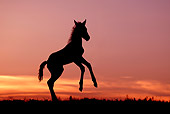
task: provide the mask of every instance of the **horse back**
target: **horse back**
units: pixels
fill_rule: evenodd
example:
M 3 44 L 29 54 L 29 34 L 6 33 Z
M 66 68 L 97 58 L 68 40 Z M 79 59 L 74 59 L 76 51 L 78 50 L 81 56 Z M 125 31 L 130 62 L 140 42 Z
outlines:
M 83 48 L 78 50 L 73 50 L 70 48 L 64 48 L 60 50 L 51 54 L 48 59 L 47 61 L 49 62 L 46 64 L 58 64 L 63 65 L 68 64 L 75 61 L 75 59 L 80 58 L 78 57 L 82 57 L 83 52 L 84 54 L 84 49 Z

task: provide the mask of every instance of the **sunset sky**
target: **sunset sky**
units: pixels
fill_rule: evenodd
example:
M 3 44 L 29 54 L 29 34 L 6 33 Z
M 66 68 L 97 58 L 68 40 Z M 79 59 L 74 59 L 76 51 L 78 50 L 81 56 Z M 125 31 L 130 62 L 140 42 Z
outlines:
M 0 0 L 0 99 L 3 99 L 11 97 L 18 98 L 50 98 L 50 94 L 46 82 L 50 78 L 50 74 L 46 67 L 44 70 L 44 80 L 40 83 L 37 78 L 39 66 L 44 60 L 47 60 L 50 54 L 63 48 L 67 43 L 74 25 L 74 20 L 83 22 L 81 21 L 87 20 L 86 26 L 91 39 L 87 42 L 83 39 L 83 46 L 85 50 L 83 57 L 87 59 L 92 65 L 98 84 L 98 88 L 94 88 L 87 68 L 84 77 L 84 88 L 83 92 L 79 92 L 78 85 L 80 77 L 80 70 L 74 63 L 64 66 L 64 71 L 62 75 L 55 83 L 54 89 L 57 96 L 62 97 L 74 96 L 78 98 L 82 97 L 109 98 L 122 98 L 127 96 L 131 97 L 142 98 L 147 96 L 154 97 L 158 99 L 163 99 L 170 100 L 170 6 L 170 0 Z

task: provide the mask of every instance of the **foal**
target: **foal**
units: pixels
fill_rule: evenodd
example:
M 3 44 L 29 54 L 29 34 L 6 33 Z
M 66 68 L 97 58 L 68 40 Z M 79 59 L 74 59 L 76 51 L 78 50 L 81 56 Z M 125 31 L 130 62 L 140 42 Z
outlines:
M 93 82 L 95 87 L 97 87 L 97 83 L 90 63 L 85 60 L 82 56 L 84 52 L 84 50 L 82 46 L 82 38 L 84 38 L 87 42 L 90 38 L 90 37 L 85 26 L 86 22 L 86 19 L 82 24 L 81 22 L 77 22 L 74 20 L 75 25 L 73 28 L 73 30 L 70 38 L 67 45 L 62 49 L 56 52 L 51 54 L 48 59 L 48 60 L 41 63 L 39 71 L 39 75 L 38 77 L 40 81 L 43 79 L 43 69 L 47 63 L 47 67 L 51 74 L 51 77 L 47 82 L 51 94 L 52 100 L 56 100 L 57 99 L 55 93 L 53 89 L 54 83 L 61 75 L 64 69 L 63 66 L 64 65 L 74 62 L 80 69 L 81 71 L 81 76 L 79 84 L 79 90 L 82 91 L 83 89 L 83 76 L 85 71 L 85 67 L 82 64 L 86 65 L 90 72 L 91 76 Z

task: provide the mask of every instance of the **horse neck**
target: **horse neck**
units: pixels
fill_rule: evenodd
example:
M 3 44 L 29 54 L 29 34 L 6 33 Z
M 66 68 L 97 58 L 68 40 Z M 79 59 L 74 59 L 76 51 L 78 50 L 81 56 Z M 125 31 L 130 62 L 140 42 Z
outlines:
M 80 35 L 75 32 L 72 34 L 71 42 L 70 43 L 76 47 L 82 47 L 82 39 Z
M 70 43 L 76 47 L 82 47 L 82 38 L 80 37 L 81 38 L 76 38 L 71 41 Z

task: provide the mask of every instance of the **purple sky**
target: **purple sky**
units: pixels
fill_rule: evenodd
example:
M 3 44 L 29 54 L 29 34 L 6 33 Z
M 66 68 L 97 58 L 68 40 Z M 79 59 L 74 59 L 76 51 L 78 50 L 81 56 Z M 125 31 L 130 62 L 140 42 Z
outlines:
M 91 37 L 90 42 L 83 41 L 83 45 L 85 50 L 84 57 L 92 64 L 97 80 L 104 83 L 117 83 L 112 87 L 108 87 L 109 90 L 119 85 L 117 82 L 124 83 L 125 85 L 134 82 L 140 85 L 140 84 L 153 89 L 149 90 L 145 88 L 144 89 L 145 94 L 157 95 L 153 88 L 161 85 L 161 88 L 166 87 L 166 96 L 170 97 L 170 38 L 170 0 L 85 0 L 87 1 L 79 0 L 64 0 L 60 1 L 56 0 L 33 0 L 26 1 L 22 0 L 14 0 L 12 1 L 0 0 L 0 12 L 1 16 L 0 21 L 0 51 L 1 55 L 0 60 L 0 75 L 3 76 L 7 75 L 14 76 L 22 76 L 26 75 L 37 76 L 39 66 L 42 61 L 46 60 L 51 53 L 63 48 L 66 45 L 71 33 L 72 28 L 74 25 L 73 20 L 82 21 L 87 18 L 87 24 L 86 24 L 88 32 Z M 80 76 L 80 72 L 76 65 L 70 64 L 71 65 L 64 66 L 65 70 L 62 76 L 62 79 L 74 79 L 78 80 Z M 139 93 L 140 89 L 136 88 L 132 90 L 127 87 L 127 92 L 123 90 L 118 92 L 126 94 L 127 93 Z M 86 70 L 85 76 L 86 80 L 90 78 L 88 70 Z M 49 78 L 49 72 L 45 68 L 45 78 Z M 106 92 L 103 88 L 101 91 Z M 110 92 L 111 95 L 112 90 Z

